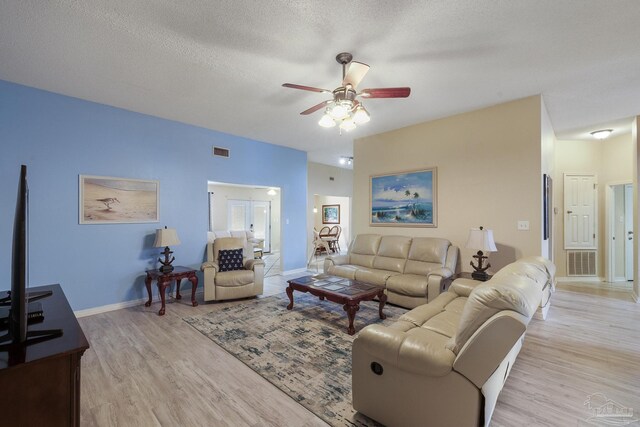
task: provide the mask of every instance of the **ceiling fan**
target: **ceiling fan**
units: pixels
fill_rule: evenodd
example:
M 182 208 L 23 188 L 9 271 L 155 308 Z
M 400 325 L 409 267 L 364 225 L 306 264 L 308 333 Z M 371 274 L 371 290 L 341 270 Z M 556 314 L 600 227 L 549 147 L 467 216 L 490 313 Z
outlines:
M 333 99 L 326 100 L 300 113 L 302 115 L 309 115 L 325 107 L 325 113 L 318 123 L 323 127 L 335 127 L 338 123 L 341 130 L 349 131 L 356 128 L 356 124 L 363 124 L 370 120 L 369 114 L 357 97 L 370 99 L 379 98 L 407 98 L 412 90 L 408 87 L 384 88 L 376 88 L 364 89 L 357 93 L 357 87 L 368 71 L 369 65 L 355 61 L 350 53 L 344 52 L 336 55 L 336 61 L 342 65 L 342 85 L 332 91 L 325 89 L 288 83 L 283 84 L 284 87 L 321 93 L 333 93 Z

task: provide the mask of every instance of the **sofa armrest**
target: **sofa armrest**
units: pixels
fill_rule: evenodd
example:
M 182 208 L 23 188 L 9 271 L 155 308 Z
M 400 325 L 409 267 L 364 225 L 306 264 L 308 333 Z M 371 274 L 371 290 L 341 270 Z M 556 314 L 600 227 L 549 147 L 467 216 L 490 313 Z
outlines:
M 463 278 L 459 278 L 454 280 L 449 289 L 449 291 L 454 292 L 458 295 L 464 297 L 468 297 L 475 288 L 485 282 L 480 281 L 471 279 Z
M 201 271 L 205 271 L 205 269 L 214 269 L 216 273 L 219 271 L 219 265 L 215 262 L 208 261 L 208 262 L 203 263 L 201 266 Z
M 354 354 L 359 350 L 366 352 L 379 362 L 388 363 L 402 370 L 418 374 L 433 376 L 444 376 L 451 371 L 456 356 L 453 352 L 443 346 L 434 344 L 422 336 L 415 334 L 409 334 L 405 332 L 380 325 L 371 325 L 364 328 L 355 339 L 353 345 Z
M 323 270 L 325 274 L 326 274 L 329 268 L 335 265 L 341 265 L 348 264 L 349 260 L 349 258 L 348 254 L 344 255 L 339 255 L 329 256 L 325 258 L 323 266 Z
M 453 275 L 453 271 L 445 267 L 443 267 L 432 271 L 428 274 L 427 293 L 427 302 L 430 302 L 434 299 L 440 294 L 442 287 L 442 280 L 450 277 Z
M 244 268 L 247 270 L 254 270 L 255 266 L 260 265 L 265 265 L 264 261 L 260 259 L 248 259 L 244 264 Z

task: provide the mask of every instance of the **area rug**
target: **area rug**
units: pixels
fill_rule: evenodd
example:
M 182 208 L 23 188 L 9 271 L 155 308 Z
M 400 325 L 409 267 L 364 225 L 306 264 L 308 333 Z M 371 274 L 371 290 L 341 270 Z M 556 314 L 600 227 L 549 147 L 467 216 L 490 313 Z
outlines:
M 378 303 L 374 301 L 361 303 L 355 319 L 356 335 L 351 336 L 346 333 L 348 319 L 341 305 L 324 301 L 310 295 L 296 292 L 294 296 L 294 308 L 290 311 L 285 308 L 290 301 L 285 294 L 249 301 L 238 305 L 222 306 L 204 315 L 188 317 L 184 320 L 302 405 L 332 426 L 378 426 L 375 422 L 353 410 L 351 395 L 351 351 L 353 339 L 363 327 L 373 323 L 391 324 L 408 310 L 388 305 L 383 309 L 388 319 L 380 320 L 378 314 Z

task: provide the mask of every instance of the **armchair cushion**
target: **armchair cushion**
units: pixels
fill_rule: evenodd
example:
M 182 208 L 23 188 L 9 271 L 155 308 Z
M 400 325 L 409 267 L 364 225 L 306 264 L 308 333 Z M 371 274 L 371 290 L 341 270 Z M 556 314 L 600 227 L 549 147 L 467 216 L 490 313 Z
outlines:
M 220 272 L 240 270 L 244 269 L 243 264 L 243 251 L 242 247 L 237 249 L 233 249 L 219 250 L 218 257 L 218 263 L 220 267 Z

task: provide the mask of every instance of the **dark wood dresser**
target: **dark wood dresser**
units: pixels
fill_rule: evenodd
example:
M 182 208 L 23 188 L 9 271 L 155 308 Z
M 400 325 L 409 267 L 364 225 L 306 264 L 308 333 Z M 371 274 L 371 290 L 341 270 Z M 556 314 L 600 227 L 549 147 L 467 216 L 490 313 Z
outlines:
M 60 286 L 56 285 L 30 287 L 27 292 L 53 290 L 52 296 L 40 300 L 44 314 L 44 322 L 30 325 L 27 330 L 62 329 L 62 336 L 26 346 L 15 347 L 7 351 L 0 351 L 0 424 L 10 426 L 80 426 L 80 360 L 85 350 L 89 348 L 88 342 Z

